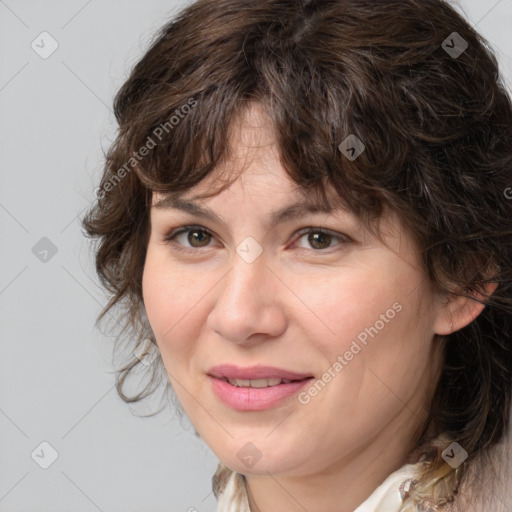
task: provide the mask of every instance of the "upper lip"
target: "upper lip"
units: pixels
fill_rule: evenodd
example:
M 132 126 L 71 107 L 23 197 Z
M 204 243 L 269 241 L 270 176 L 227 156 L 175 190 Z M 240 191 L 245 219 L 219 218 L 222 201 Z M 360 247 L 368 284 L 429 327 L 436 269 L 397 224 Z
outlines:
M 229 364 L 215 365 L 207 372 L 210 376 L 218 378 L 245 379 L 263 379 L 278 378 L 290 380 L 301 380 L 312 376 L 311 374 L 301 373 L 274 367 L 258 365 L 244 368 Z

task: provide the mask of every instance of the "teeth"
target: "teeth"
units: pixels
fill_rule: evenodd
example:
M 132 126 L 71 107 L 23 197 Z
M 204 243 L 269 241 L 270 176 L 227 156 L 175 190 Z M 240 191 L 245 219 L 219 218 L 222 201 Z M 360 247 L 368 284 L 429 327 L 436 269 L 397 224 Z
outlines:
M 276 378 L 262 379 L 233 379 L 229 378 L 231 379 L 227 379 L 229 383 L 233 385 L 238 387 L 242 387 L 263 388 L 278 385 L 282 383 L 290 383 L 292 380 Z

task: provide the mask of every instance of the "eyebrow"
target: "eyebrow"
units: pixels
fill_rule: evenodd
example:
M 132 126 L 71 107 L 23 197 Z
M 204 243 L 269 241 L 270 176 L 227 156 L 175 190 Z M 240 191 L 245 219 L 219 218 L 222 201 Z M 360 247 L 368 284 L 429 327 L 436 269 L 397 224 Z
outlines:
M 326 207 L 306 197 L 304 200 L 286 206 L 270 214 L 267 228 L 272 229 L 278 225 L 292 219 L 300 218 L 309 214 L 322 213 L 346 212 L 347 210 L 341 206 L 336 208 L 330 206 Z M 194 202 L 169 195 L 162 198 L 155 203 L 151 208 L 164 209 L 178 209 L 211 221 L 215 221 L 227 227 L 225 222 L 213 211 Z

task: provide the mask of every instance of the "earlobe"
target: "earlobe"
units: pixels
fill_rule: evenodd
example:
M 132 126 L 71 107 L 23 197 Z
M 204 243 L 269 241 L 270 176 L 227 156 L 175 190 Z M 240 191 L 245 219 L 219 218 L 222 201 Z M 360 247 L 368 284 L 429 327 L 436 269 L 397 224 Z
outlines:
M 447 301 L 443 306 L 443 310 L 440 314 L 436 322 L 435 329 L 435 334 L 442 335 L 448 335 L 467 326 L 479 316 L 485 307 L 485 305 L 473 299 L 465 297 L 450 295 Z M 488 283 L 484 289 L 484 294 L 480 293 L 474 293 L 473 296 L 479 300 L 484 301 L 494 293 L 498 285 L 497 283 Z

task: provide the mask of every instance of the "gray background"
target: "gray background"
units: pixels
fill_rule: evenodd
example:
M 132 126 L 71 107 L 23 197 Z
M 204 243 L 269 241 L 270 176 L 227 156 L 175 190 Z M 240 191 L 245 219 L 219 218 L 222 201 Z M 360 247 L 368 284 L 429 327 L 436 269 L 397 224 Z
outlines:
M 95 319 L 106 299 L 94 275 L 89 241 L 82 236 L 78 219 L 90 204 L 101 173 L 102 151 L 112 140 L 116 129 L 111 108 L 113 96 L 159 27 L 185 3 L 174 0 L 80 0 L 56 1 L 0 0 L 0 227 L 2 235 L 0 258 L 0 447 L 0 512 L 122 511 L 185 512 L 192 506 L 199 512 L 214 511 L 216 502 L 211 492 L 211 477 L 218 463 L 210 451 L 193 433 L 186 420 L 178 421 L 169 410 L 149 419 L 137 417 L 116 394 L 111 356 L 111 339 L 94 328 Z M 467 0 L 460 3 L 471 23 L 489 40 L 497 51 L 507 83 L 512 83 L 512 42 L 510 31 L 512 0 Z M 44 60 L 30 45 L 46 30 L 60 45 L 52 55 Z M 58 251 L 43 263 L 32 250 L 35 245 L 46 236 Z M 39 444 L 46 440 L 59 455 L 48 469 L 41 468 L 30 455 L 36 450 L 39 463 L 50 462 L 51 450 Z

